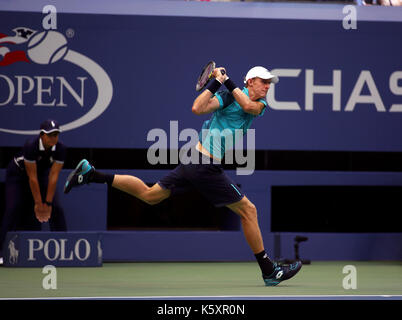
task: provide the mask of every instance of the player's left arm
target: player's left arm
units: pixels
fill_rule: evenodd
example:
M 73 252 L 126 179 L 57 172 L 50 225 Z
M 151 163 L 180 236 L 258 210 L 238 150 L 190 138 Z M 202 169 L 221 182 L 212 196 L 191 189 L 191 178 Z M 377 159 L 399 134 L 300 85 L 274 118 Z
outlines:
M 260 101 L 256 100 L 256 101 L 251 100 L 249 96 L 247 95 L 238 87 L 230 80 L 227 73 L 226 72 L 224 76 L 223 74 L 223 82 L 225 85 L 229 90 L 233 96 L 234 98 L 243 110 L 245 112 L 256 116 L 261 114 L 261 113 L 265 107 L 265 104 Z
M 242 108 L 244 112 L 249 113 L 253 115 L 257 115 L 261 114 L 261 113 L 265 107 L 264 103 L 260 101 L 253 101 L 239 88 L 235 88 L 232 92 L 232 94 L 235 99 L 241 107 Z

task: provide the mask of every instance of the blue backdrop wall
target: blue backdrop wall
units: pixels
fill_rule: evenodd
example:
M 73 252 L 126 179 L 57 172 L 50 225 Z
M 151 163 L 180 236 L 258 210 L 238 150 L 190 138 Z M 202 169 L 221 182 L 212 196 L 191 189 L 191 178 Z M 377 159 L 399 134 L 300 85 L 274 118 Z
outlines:
M 258 64 L 275 70 L 280 78 L 279 84 L 273 87 L 268 97 L 270 106 L 264 117 L 255 122 L 257 149 L 307 150 L 402 151 L 401 133 L 402 107 L 402 73 L 400 64 L 402 24 L 398 22 L 378 21 L 358 21 L 356 29 L 343 29 L 342 20 L 302 20 L 165 16 L 77 14 L 58 14 L 57 30 L 45 31 L 42 26 L 43 14 L 20 12 L 0 12 L 0 45 L 5 55 L 0 68 L 0 146 L 19 145 L 26 138 L 25 134 L 35 130 L 42 119 L 48 117 L 58 118 L 64 128 L 63 140 L 71 147 L 134 148 L 147 148 L 150 144 L 147 140 L 148 133 L 156 127 L 169 131 L 170 121 L 179 120 L 179 131 L 188 128 L 199 130 L 204 119 L 191 114 L 191 105 L 196 95 L 195 82 L 201 67 L 211 59 L 226 67 L 231 78 L 240 86 L 248 69 Z M 15 29 L 31 28 L 31 35 L 20 36 Z

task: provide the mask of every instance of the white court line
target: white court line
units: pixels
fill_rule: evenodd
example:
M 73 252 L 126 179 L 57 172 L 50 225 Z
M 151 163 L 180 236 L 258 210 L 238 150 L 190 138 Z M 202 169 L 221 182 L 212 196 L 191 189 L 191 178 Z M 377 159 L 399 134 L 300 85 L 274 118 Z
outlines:
M 117 296 L 81 297 L 56 297 L 14 298 L 0 298 L 0 300 L 402 300 L 402 295 L 247 295 L 245 296 Z

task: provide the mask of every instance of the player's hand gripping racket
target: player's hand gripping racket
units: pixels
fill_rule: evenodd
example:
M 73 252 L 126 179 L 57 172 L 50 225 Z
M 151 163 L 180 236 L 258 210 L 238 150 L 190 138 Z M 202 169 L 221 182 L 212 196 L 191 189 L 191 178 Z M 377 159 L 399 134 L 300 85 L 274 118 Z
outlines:
M 196 85 L 196 91 L 200 91 L 206 87 L 206 86 L 213 77 L 212 76 L 214 70 L 216 66 L 216 63 L 213 61 L 211 61 L 206 64 L 202 70 L 200 75 L 198 78 Z M 223 71 L 222 69 L 221 72 L 224 76 L 225 72 L 224 69 Z

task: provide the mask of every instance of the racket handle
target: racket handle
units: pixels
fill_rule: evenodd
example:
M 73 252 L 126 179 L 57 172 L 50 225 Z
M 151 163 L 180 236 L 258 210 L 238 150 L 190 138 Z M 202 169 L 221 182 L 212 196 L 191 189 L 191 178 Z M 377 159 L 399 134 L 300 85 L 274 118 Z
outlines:
M 226 74 L 225 70 L 220 70 L 222 75 L 225 75 Z M 211 79 L 213 74 L 212 72 L 211 72 L 208 78 Z

